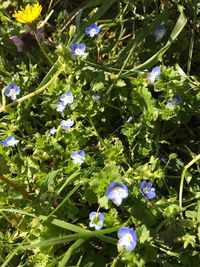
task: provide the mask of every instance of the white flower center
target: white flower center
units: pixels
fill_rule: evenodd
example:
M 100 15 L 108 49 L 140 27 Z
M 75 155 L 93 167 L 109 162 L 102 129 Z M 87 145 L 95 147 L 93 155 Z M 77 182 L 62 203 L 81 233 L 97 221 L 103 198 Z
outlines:
M 118 185 L 117 187 L 116 185 L 115 190 L 119 197 L 122 197 L 123 193 L 123 191 Z
M 148 194 L 151 190 L 152 189 L 148 187 L 144 187 L 146 188 L 142 188 L 144 189 L 142 190 L 144 194 Z
M 95 35 L 96 33 L 96 29 L 91 29 L 91 35 Z
M 133 238 L 131 234 L 127 234 L 126 237 L 127 241 L 132 242 L 133 240 Z
M 11 95 L 14 95 L 12 96 L 16 95 L 16 93 L 15 89 L 11 89 L 10 91 Z
M 78 55 L 82 55 L 84 53 L 81 49 L 77 48 L 76 50 L 75 48 L 75 54 Z

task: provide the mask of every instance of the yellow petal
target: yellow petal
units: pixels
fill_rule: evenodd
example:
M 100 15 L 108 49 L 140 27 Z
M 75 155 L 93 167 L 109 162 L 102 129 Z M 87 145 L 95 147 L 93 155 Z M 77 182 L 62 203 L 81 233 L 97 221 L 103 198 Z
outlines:
M 21 7 L 21 10 L 17 12 L 15 12 L 12 16 L 18 21 L 22 23 L 30 24 L 34 22 L 39 16 L 42 10 L 42 6 L 37 3 L 33 4 L 35 5 L 31 5 L 29 4 L 24 8 Z

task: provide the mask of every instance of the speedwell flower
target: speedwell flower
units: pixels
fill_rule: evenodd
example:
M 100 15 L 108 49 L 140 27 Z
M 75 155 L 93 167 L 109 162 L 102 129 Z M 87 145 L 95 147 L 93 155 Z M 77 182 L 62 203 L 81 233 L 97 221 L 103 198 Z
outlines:
M 118 206 L 121 204 L 123 199 L 128 197 L 128 190 L 126 186 L 125 185 L 118 182 L 113 182 L 107 187 L 105 194 L 108 199 L 112 200 L 112 202 Z
M 70 118 L 66 119 L 68 120 L 63 120 L 61 121 L 61 125 L 64 130 L 68 130 L 70 128 L 74 125 L 74 120 L 73 120 Z
M 15 100 L 17 95 L 21 94 L 20 93 L 20 89 L 17 85 L 13 84 L 11 84 L 6 88 L 5 93 L 5 95 L 9 97 L 13 100 Z
M 5 139 L 0 141 L 1 144 L 5 146 L 13 146 L 19 143 L 19 140 L 15 139 L 15 137 L 11 135 L 12 136 L 9 136 Z
M 118 242 L 118 246 L 121 247 L 121 246 L 125 248 L 125 250 L 130 251 L 131 251 L 136 247 L 137 241 L 137 237 L 136 232 L 131 228 L 127 227 L 123 227 L 119 229 L 118 234 L 118 235 L 120 238 Z
M 56 105 L 56 110 L 59 112 L 63 112 L 65 110 L 66 106 L 63 102 L 57 102 Z
M 160 41 L 164 36 L 166 33 L 166 27 L 163 25 L 158 25 L 155 30 L 154 33 L 155 38 L 156 42 Z
M 93 99 L 98 100 L 102 97 L 97 93 L 94 93 L 92 96 Z
M 104 215 L 102 213 L 98 212 L 91 212 L 89 215 L 90 222 L 89 225 L 91 227 L 95 227 L 95 230 L 100 230 L 103 226 L 104 219 Z
M 163 162 L 166 163 L 168 163 L 168 159 L 163 155 L 161 155 L 163 154 L 159 155 L 158 159 Z
M 143 180 L 140 186 L 140 190 L 143 196 L 149 199 L 151 199 L 155 197 L 156 196 L 155 189 L 156 188 L 152 187 L 152 183 L 150 182 L 145 181 L 147 180 Z
M 84 55 L 86 47 L 84 44 L 71 44 L 71 46 L 70 46 L 72 54 L 76 56 L 80 56 Z
M 154 83 L 156 79 L 160 77 L 160 66 L 155 66 L 157 67 L 154 67 L 149 75 L 148 75 L 147 79 L 150 80 L 151 83 Z
M 24 8 L 21 7 L 21 10 L 12 15 L 18 22 L 27 24 L 31 24 L 35 21 L 36 21 L 40 14 L 42 10 L 42 6 L 37 3 L 36 3 L 32 5 L 29 4 Z
M 85 157 L 85 152 L 82 150 L 78 150 L 80 151 L 76 151 L 72 153 L 71 154 L 71 158 L 74 164 L 80 164 L 84 163 L 86 156 Z
M 67 92 L 61 95 L 60 99 L 63 103 L 65 105 L 73 103 L 74 99 L 72 92 L 69 90 Z
M 182 101 L 182 99 L 180 95 L 176 94 L 171 98 L 173 99 L 167 99 L 167 106 L 171 109 L 173 109 L 175 105 L 180 104 Z
M 97 36 L 100 31 L 100 26 L 99 28 L 95 22 L 94 24 L 93 24 L 89 27 L 87 27 L 85 31 L 89 36 L 90 34 L 90 37 L 94 37 L 96 34 Z
M 56 133 L 57 129 L 54 127 L 50 129 L 49 132 L 50 135 L 54 135 Z

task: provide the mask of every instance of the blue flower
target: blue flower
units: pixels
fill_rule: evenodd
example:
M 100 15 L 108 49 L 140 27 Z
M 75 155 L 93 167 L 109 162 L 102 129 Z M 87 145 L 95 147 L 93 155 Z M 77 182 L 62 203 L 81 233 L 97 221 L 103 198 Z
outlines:
M 95 227 L 95 230 L 100 230 L 103 226 L 104 219 L 104 215 L 102 213 L 98 212 L 91 212 L 89 215 L 90 222 L 89 225 L 91 227 Z
M 163 25 L 158 25 L 155 30 L 154 33 L 154 37 L 155 35 L 156 42 L 161 40 L 164 36 L 166 33 L 166 27 Z
M 17 95 L 21 94 L 20 93 L 20 89 L 17 85 L 13 84 L 11 84 L 6 88 L 5 93 L 5 95 L 9 97 L 11 97 L 12 100 L 15 100 Z
M 168 163 L 168 159 L 163 155 L 159 155 L 158 159 L 163 162 L 166 163 Z
M 76 151 L 72 153 L 71 154 L 71 158 L 74 164 L 80 164 L 84 163 L 86 156 L 85 157 L 85 152 L 82 150 L 78 150 L 80 151 Z
M 173 109 L 175 106 L 176 105 L 181 103 L 182 101 L 182 99 L 180 95 L 176 94 L 172 97 L 171 101 L 170 99 L 167 99 L 167 106 L 171 109 Z
M 118 242 L 118 246 L 121 247 L 121 246 L 125 248 L 125 250 L 130 251 L 131 251 L 136 247 L 137 241 L 137 235 L 135 231 L 131 228 L 127 227 L 123 227 L 119 229 L 118 234 L 118 235 L 120 238 Z
M 56 105 L 57 108 L 55 109 L 59 112 L 63 112 L 64 111 L 66 107 L 64 103 L 62 102 L 57 102 Z
M 68 120 L 63 120 L 61 121 L 61 125 L 64 130 L 68 130 L 70 128 L 74 125 L 74 120 L 73 120 L 70 118 L 66 119 Z
M 50 135 L 54 135 L 56 133 L 57 129 L 54 127 L 50 129 L 49 132 Z
M 155 197 L 156 196 L 155 189 L 156 188 L 152 187 L 152 183 L 150 182 L 145 181 L 147 180 L 143 180 L 140 186 L 140 190 L 143 196 L 149 199 L 151 199 Z
M 134 116 L 130 116 L 126 122 L 126 123 L 130 123 L 130 122 L 134 121 Z
M 15 137 L 11 135 L 12 136 L 9 136 L 5 139 L 0 141 L 1 144 L 5 146 L 13 146 L 19 143 L 19 140 L 15 139 Z
M 147 79 L 150 80 L 151 83 L 154 83 L 156 79 L 160 77 L 160 66 L 156 66 L 158 67 L 154 67 L 151 72 L 148 76 Z
M 94 93 L 92 96 L 93 99 L 98 100 L 102 97 L 97 93 Z
M 72 92 L 69 90 L 67 92 L 61 95 L 60 99 L 66 107 L 67 104 L 69 104 L 73 103 L 74 99 Z
M 80 56 L 84 55 L 86 47 L 84 44 L 71 44 L 71 46 L 70 46 L 72 54 L 76 56 Z
M 112 202 L 118 206 L 121 204 L 123 199 L 128 197 L 128 191 L 127 187 L 123 184 L 117 182 L 113 182 L 107 187 L 105 195 L 108 199 L 112 200 Z
M 89 27 L 87 27 L 85 31 L 89 36 L 90 34 L 90 37 L 94 37 L 96 34 L 97 36 L 100 31 L 100 26 L 99 28 L 95 22 L 94 24 L 93 24 Z

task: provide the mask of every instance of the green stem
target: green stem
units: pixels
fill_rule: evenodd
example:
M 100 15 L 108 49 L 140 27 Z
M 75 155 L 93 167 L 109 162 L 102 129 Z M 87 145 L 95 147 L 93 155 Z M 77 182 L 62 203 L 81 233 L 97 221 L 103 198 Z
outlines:
M 191 74 L 190 73 L 192 60 L 193 50 L 194 44 L 195 34 L 195 30 L 197 15 L 197 0 L 194 0 L 194 13 L 193 24 L 191 38 L 189 50 L 188 62 L 187 67 L 187 75 Z
M 200 160 L 200 154 L 198 155 L 185 166 L 182 173 L 181 178 L 179 192 L 179 205 L 182 211 L 182 201 L 183 203 L 182 199 L 183 191 L 184 181 L 185 175 L 187 171 L 193 164 L 199 160 Z
M 35 96 L 36 95 L 37 95 L 44 91 L 52 82 L 55 78 L 57 78 L 62 71 L 62 69 L 60 69 L 60 70 L 56 72 L 54 76 L 49 80 L 50 81 L 45 84 L 45 85 L 38 89 L 34 92 L 31 93 L 16 100 L 10 103 L 5 106 L 0 108 L 0 113 L 4 112 L 5 111 L 12 106 L 16 104 L 22 103 L 24 101 Z
M 1 105 L 3 109 L 5 107 L 6 103 L 5 93 L 6 87 L 2 89 L 2 105 Z
M 104 141 L 99 134 L 91 118 L 89 116 L 88 119 L 93 128 L 93 130 L 99 141 L 101 145 L 106 147 L 106 145 Z
M 79 239 L 77 240 L 69 247 L 64 256 L 60 262 L 58 267 L 63 267 L 67 266 L 68 262 L 76 249 L 77 249 L 86 241 L 83 239 Z
M 33 31 L 34 35 L 37 42 L 43 54 L 47 60 L 51 67 L 52 65 L 53 67 L 54 63 L 49 57 L 42 45 L 39 39 L 36 31 L 34 29 Z

